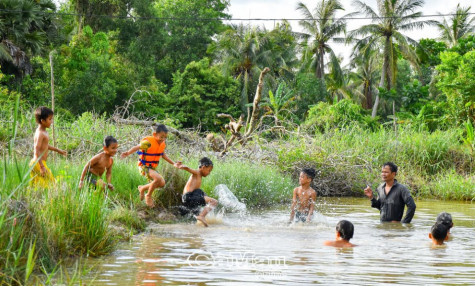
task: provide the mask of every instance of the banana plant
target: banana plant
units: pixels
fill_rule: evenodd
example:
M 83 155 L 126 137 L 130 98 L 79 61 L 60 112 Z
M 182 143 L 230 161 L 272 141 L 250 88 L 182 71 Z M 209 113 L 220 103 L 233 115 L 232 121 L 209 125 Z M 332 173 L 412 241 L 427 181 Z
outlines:
M 287 88 L 287 85 L 283 82 L 281 82 L 276 89 L 275 94 L 269 89 L 269 96 L 262 105 L 266 111 L 265 115 L 269 115 L 274 118 L 275 126 L 281 126 L 281 121 L 284 119 L 283 114 L 284 111 L 290 112 L 289 108 L 294 100 L 295 99 L 293 90 Z

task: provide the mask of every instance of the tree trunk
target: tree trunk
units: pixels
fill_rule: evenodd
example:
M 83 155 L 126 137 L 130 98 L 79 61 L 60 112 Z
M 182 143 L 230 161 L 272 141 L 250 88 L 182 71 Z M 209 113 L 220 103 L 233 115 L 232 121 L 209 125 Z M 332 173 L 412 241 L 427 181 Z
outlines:
M 372 94 L 371 85 L 371 81 L 365 81 L 364 91 L 365 101 L 365 109 L 371 109 L 372 107 Z
M 261 100 L 261 96 L 263 84 L 263 79 L 266 73 L 267 73 L 271 70 L 267 67 L 260 73 L 259 80 L 259 82 L 257 86 L 256 92 L 253 103 L 252 115 L 251 115 L 249 124 L 246 132 L 244 137 L 247 137 L 253 132 L 257 125 L 258 121 L 259 111 L 260 111 L 259 104 Z
M 383 60 L 383 65 L 381 73 L 381 77 L 379 85 L 380 88 L 384 88 L 385 78 L 386 80 L 389 63 L 389 56 L 388 52 L 389 46 L 390 43 L 389 38 L 386 38 L 384 51 Z M 376 95 L 375 104 L 374 102 L 372 113 L 372 118 L 376 117 L 380 98 L 379 97 L 379 90 Z

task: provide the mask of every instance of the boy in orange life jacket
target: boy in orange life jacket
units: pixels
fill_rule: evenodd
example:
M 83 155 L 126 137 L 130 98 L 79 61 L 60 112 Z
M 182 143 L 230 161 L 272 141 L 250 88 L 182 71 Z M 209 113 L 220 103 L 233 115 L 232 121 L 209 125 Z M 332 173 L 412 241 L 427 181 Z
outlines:
M 152 194 L 155 189 L 163 187 L 165 185 L 165 181 L 156 169 L 158 167 L 159 161 L 162 158 L 169 163 L 177 167 L 179 163 L 174 163 L 171 159 L 166 156 L 165 151 L 166 144 L 165 144 L 168 134 L 168 130 L 165 125 L 161 124 L 156 126 L 152 136 L 145 137 L 140 143 L 140 144 L 121 154 L 121 158 L 124 158 L 137 151 L 140 156 L 138 163 L 139 169 L 142 175 L 148 178 L 149 182 L 148 184 L 138 186 L 141 201 L 145 198 L 146 204 L 150 207 L 154 206 L 152 198 Z M 148 190 L 146 195 L 144 192 Z

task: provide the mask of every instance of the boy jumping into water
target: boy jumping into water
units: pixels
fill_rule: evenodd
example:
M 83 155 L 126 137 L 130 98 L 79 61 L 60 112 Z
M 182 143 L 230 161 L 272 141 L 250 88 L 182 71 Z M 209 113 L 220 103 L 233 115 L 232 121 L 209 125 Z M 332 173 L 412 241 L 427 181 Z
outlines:
M 138 164 L 141 175 L 146 177 L 150 182 L 147 184 L 138 186 L 141 201 L 145 198 L 146 204 L 150 207 L 155 207 L 152 198 L 152 194 L 155 189 L 165 186 L 165 179 L 158 173 L 157 169 L 160 159 L 162 158 L 169 163 L 177 167 L 178 163 L 173 162 L 165 153 L 166 144 L 165 144 L 168 134 L 168 130 L 165 125 L 160 124 L 156 126 L 152 135 L 147 137 L 143 138 L 139 145 L 133 147 L 129 150 L 121 154 L 121 158 L 125 158 L 138 150 L 139 158 Z M 145 194 L 146 189 L 147 193 Z
M 112 157 L 117 153 L 118 145 L 117 140 L 112 136 L 108 136 L 104 139 L 103 146 L 103 151 L 99 154 L 94 156 L 85 166 L 82 172 L 79 185 L 79 189 L 83 189 L 82 188 L 84 184 L 84 179 L 86 178 L 87 183 L 101 190 L 106 190 L 107 187 L 110 190 L 114 190 L 111 180 L 113 161 Z M 107 184 L 101 179 L 104 172 L 106 172 L 106 176 Z
M 430 234 L 429 232 L 429 238 L 431 239 L 434 246 L 440 245 L 444 245 L 444 241 L 448 239 L 448 230 L 447 226 L 441 223 L 436 223 L 432 226 Z
M 205 217 L 209 212 L 217 206 L 218 202 L 214 199 L 209 197 L 200 189 L 202 180 L 202 177 L 208 176 L 211 172 L 213 168 L 213 164 L 211 160 L 206 157 L 202 157 L 199 162 L 199 170 L 194 170 L 184 165 L 179 164 L 179 168 L 188 171 L 191 175 L 184 188 L 182 199 L 184 206 L 190 210 L 193 210 L 201 206 L 206 206 L 201 213 L 197 216 L 194 217 L 203 223 L 206 228 L 209 225 L 206 222 Z
M 299 178 L 299 182 L 300 186 L 295 188 L 293 192 L 293 198 L 291 207 L 291 211 L 289 223 L 292 223 L 294 220 L 294 216 L 296 216 L 297 221 L 308 222 L 311 220 L 313 214 L 315 201 L 316 201 L 316 191 L 309 186 L 315 177 L 316 173 L 313 168 L 304 168 L 301 172 Z
M 352 223 L 346 220 L 340 220 L 336 226 L 336 240 L 334 241 L 326 241 L 325 240 L 324 245 L 328 246 L 339 247 L 353 247 L 357 245 L 355 245 L 349 242 L 352 237 L 353 237 L 354 231 L 354 227 Z
M 36 187 L 47 187 L 51 184 L 55 184 L 55 179 L 52 173 L 46 163 L 48 156 L 48 152 L 49 150 L 57 152 L 66 157 L 67 152 L 49 145 L 49 136 L 47 130 L 53 122 L 53 116 L 54 114 L 52 110 L 46 107 L 38 107 L 35 111 L 35 119 L 38 125 L 34 137 L 34 157 L 30 162 L 30 166 L 35 164 L 30 173 L 30 177 L 32 177 L 30 184 Z

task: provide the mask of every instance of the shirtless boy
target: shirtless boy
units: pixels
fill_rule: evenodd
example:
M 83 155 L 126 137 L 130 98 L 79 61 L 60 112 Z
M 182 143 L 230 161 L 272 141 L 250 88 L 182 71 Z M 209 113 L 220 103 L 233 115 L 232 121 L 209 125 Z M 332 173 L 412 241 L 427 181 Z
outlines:
M 46 107 L 38 107 L 35 111 L 35 119 L 38 125 L 34 137 L 34 157 L 30 162 L 30 166 L 34 165 L 34 166 L 30 173 L 30 177 L 32 177 L 30 184 L 36 187 L 41 187 L 46 188 L 51 184 L 55 184 L 55 179 L 52 173 L 46 163 L 48 156 L 48 150 L 54 151 L 66 156 L 67 152 L 49 145 L 49 136 L 47 130 L 53 123 L 53 116 L 54 114 L 52 110 Z
M 339 247 L 352 247 L 357 246 L 350 242 L 350 240 L 353 236 L 354 232 L 354 226 L 350 221 L 344 220 L 340 220 L 336 226 L 336 240 L 334 241 L 326 241 L 325 240 L 324 245 L 328 246 Z
M 293 192 L 293 198 L 292 202 L 290 218 L 289 223 L 293 223 L 295 215 L 297 221 L 308 222 L 311 220 L 313 214 L 314 208 L 314 204 L 316 200 L 316 191 L 309 186 L 315 177 L 316 173 L 313 168 L 304 168 L 301 172 L 299 178 L 299 182 L 300 186 L 295 188 Z
M 79 189 L 83 188 L 85 177 L 87 182 L 87 183 L 98 189 L 103 190 L 107 188 L 110 190 L 115 190 L 111 182 L 112 171 L 113 161 L 112 157 L 117 153 L 118 148 L 118 144 L 116 139 L 112 136 L 108 136 L 104 139 L 103 146 L 103 152 L 96 155 L 87 163 L 82 172 L 79 185 Z M 107 184 L 102 180 L 102 176 L 106 171 L 106 178 Z
M 207 157 L 203 157 L 199 162 L 199 169 L 197 170 L 192 169 L 184 165 L 179 164 L 178 168 L 188 171 L 191 175 L 184 188 L 182 199 L 184 206 L 188 209 L 192 211 L 202 206 L 206 206 L 205 207 L 202 212 L 197 216 L 194 217 L 203 223 L 206 228 L 209 225 L 206 222 L 205 217 L 210 211 L 216 207 L 218 203 L 217 200 L 209 197 L 200 189 L 202 181 L 202 177 L 208 176 L 211 172 L 213 168 L 213 164 L 211 160 Z

